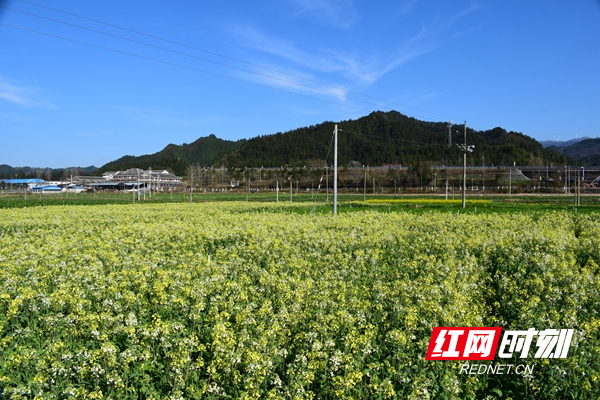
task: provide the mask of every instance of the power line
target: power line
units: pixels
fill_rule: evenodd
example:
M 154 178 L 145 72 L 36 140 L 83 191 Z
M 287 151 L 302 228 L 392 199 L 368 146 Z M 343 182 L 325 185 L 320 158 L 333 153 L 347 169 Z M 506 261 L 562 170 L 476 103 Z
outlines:
M 316 88 L 280 78 L 238 67 L 186 53 L 159 46 L 129 38 L 78 25 L 39 15 L 3 6 L 0 7 L 16 12 L 62 24 L 93 32 L 138 44 L 181 55 L 222 66 L 242 71 L 297 86 L 331 95 L 335 95 L 330 91 Z M 347 99 L 371 105 L 378 106 L 377 104 L 367 102 L 363 100 L 347 97 Z
M 321 82 L 297 75 L 292 74 L 246 61 L 179 42 L 131 29 L 118 25 L 105 22 L 55 8 L 46 6 L 25 0 L 19 0 L 20 2 L 28 4 L 86 20 L 126 31 L 154 39 L 184 47 L 216 56 L 238 62 L 298 79 L 332 88 L 332 89 L 345 91 L 345 92 L 365 97 L 382 102 L 422 112 L 447 118 L 453 118 L 446 115 L 425 110 L 390 101 L 353 91 L 348 90 L 329 84 Z M 331 94 L 330 92 L 306 86 L 293 82 L 247 70 L 213 61 L 195 57 L 206 61 L 234 68 L 286 82 Z M 159 48 L 159 46 L 155 46 L 130 39 L 124 39 Z M 171 50 L 163 49 L 165 50 L 194 57 L 188 54 Z M 76 25 L 60 21 L 55 20 L 54 21 L 74 26 Z M 355 99 L 350 99 L 372 105 L 374 104 Z M 18 11 L 20 12 L 36 16 L 35 14 Z M 108 35 L 118 37 L 118 36 L 96 31 Z M 39 17 L 51 20 L 51 18 L 37 16 Z M 95 31 L 88 28 L 81 28 L 84 29 Z M 389 106 L 384 108 L 392 109 Z M 9 9 L 8 7 L 2 7 Z
M 228 79 L 278 91 L 328 103 L 354 109 L 367 112 L 372 112 L 366 109 L 315 97 L 270 86 L 237 78 L 232 77 L 187 66 L 146 56 L 102 46 L 78 40 L 67 38 L 30 29 L 2 23 L 0 25 L 45 36 L 80 44 L 105 50 L 134 57 L 181 68 L 193 71 Z

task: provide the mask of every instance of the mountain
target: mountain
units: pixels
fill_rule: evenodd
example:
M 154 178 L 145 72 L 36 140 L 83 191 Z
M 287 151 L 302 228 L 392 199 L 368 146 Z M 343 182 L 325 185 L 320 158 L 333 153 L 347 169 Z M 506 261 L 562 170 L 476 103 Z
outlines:
M 338 122 L 338 156 L 340 165 L 372 165 L 393 164 L 410 165 L 431 164 L 462 165 L 463 159 L 462 153 L 455 144 L 463 144 L 463 126 L 454 126 L 452 144 L 448 147 L 448 128 L 445 122 L 424 122 L 404 115 L 396 111 L 384 112 L 379 111 L 358 119 Z M 324 165 L 328 153 L 327 164 L 332 165 L 333 153 L 329 148 L 335 123 L 325 122 L 318 125 L 297 129 L 284 133 L 280 133 L 252 138 L 236 149 L 223 155 L 213 163 L 216 166 L 239 167 Z M 533 138 L 517 132 L 508 132 L 498 127 L 487 131 L 475 131 L 467 128 L 467 143 L 475 145 L 475 152 L 468 155 L 468 165 L 511 165 L 515 162 L 520 165 L 568 162 L 568 157 L 545 148 Z
M 324 122 L 317 125 L 236 141 L 227 141 L 212 135 L 200 138 L 193 143 L 180 145 L 170 144 L 158 153 L 139 156 L 124 156 L 101 167 L 95 174 L 100 174 L 107 171 L 124 170 L 135 167 L 146 169 L 166 169 L 177 175 L 186 175 L 189 165 L 221 167 L 236 167 L 321 166 L 333 163 L 333 150 L 330 146 L 335 122 Z M 456 146 L 463 143 L 463 126 L 453 126 L 452 146 L 448 146 L 448 128 L 446 122 L 424 122 L 395 111 L 385 112 L 377 111 L 359 119 L 336 122 L 340 131 L 338 135 L 338 161 L 340 165 L 368 165 L 397 164 L 413 166 L 430 164 L 443 165 L 463 165 L 463 154 Z M 478 131 L 467 128 L 467 143 L 475 146 L 475 151 L 468 154 L 468 165 L 531 165 L 573 163 L 569 156 L 545 148 L 534 139 L 519 132 L 509 132 L 499 127 L 490 130 Z
M 572 158 L 576 160 L 578 164 L 593 166 L 600 166 L 600 138 L 590 139 L 586 139 L 567 146 L 552 146 L 547 149 L 549 149 Z
M 135 167 L 145 169 L 150 167 L 156 170 L 161 169 L 165 169 L 177 175 L 185 175 L 188 167 L 192 164 L 197 164 L 203 166 L 211 165 L 215 159 L 222 154 L 231 151 L 244 144 L 246 140 L 235 141 L 230 141 L 217 138 L 214 134 L 205 137 L 201 137 L 192 143 L 180 145 L 171 144 L 167 145 L 164 149 L 157 153 L 139 156 L 135 156 L 127 155 L 104 165 L 96 171 L 96 175 L 108 171 L 124 170 Z
M 558 141 L 552 140 L 540 141 L 541 144 L 545 147 L 549 147 L 553 146 L 560 147 L 564 147 L 572 145 L 587 139 L 591 139 L 592 138 L 585 136 L 587 137 L 578 138 L 565 141 Z

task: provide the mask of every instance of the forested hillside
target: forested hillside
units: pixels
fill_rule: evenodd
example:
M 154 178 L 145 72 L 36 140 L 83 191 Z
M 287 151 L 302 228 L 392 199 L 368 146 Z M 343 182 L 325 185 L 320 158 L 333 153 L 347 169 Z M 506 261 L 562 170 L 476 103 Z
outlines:
M 368 165 L 397 164 L 408 165 L 421 164 L 458 165 L 462 164 L 462 154 L 456 145 L 463 143 L 464 133 L 464 125 L 453 126 L 452 145 L 448 145 L 448 128 L 445 122 L 434 123 L 421 121 L 393 112 L 374 112 L 364 118 L 339 122 L 338 155 L 340 164 L 345 165 L 353 163 Z M 328 163 L 331 164 L 332 156 L 330 145 L 335 122 L 325 122 L 321 124 L 287 132 L 253 138 L 230 153 L 224 155 L 215 162 L 217 166 L 240 167 L 273 166 L 322 165 L 330 151 Z M 501 128 L 496 128 L 486 131 L 477 131 L 467 128 L 467 143 L 475 145 L 475 152 L 469 156 L 470 163 L 477 165 L 508 165 L 514 162 L 520 165 L 567 162 L 568 158 L 545 148 L 534 139 L 523 134 L 515 132 L 508 132 Z
M 0 179 L 22 178 L 26 179 L 31 178 L 39 178 L 47 180 L 64 180 L 71 176 L 84 175 L 89 175 L 94 173 L 98 168 L 94 166 L 82 167 L 56 168 L 40 168 L 25 166 L 27 167 L 13 167 L 3 163 L 0 167 Z
M 258 136 L 249 140 L 229 141 L 218 138 L 214 135 L 200 138 L 193 143 L 180 145 L 170 144 L 158 153 L 140 156 L 124 156 L 101 167 L 96 173 L 100 174 L 106 171 L 123 170 L 135 167 L 145 169 L 166 169 L 177 175 L 186 175 L 189 165 L 242 168 L 247 167 L 312 166 L 331 165 L 333 161 L 332 136 L 335 122 L 324 122 L 317 125 L 295 129 L 287 132 Z M 408 117 L 396 111 L 384 112 L 379 111 L 358 119 L 336 122 L 340 131 L 338 139 L 339 165 L 367 165 L 398 164 L 412 166 L 421 165 L 462 165 L 462 152 L 456 147 L 464 142 L 464 125 L 454 125 L 452 129 L 452 145 L 448 143 L 448 127 L 446 122 L 427 122 Z M 469 154 L 468 165 L 532 165 L 574 163 L 569 154 L 561 154 L 545 147 L 533 138 L 517 132 L 510 132 L 498 127 L 484 131 L 475 131 L 467 127 L 467 144 L 475 145 L 475 151 Z
M 100 174 L 107 171 L 125 170 L 131 168 L 136 168 L 147 169 L 150 167 L 155 170 L 165 169 L 177 175 L 185 175 L 188 167 L 192 164 L 205 165 L 211 165 L 219 155 L 230 151 L 244 144 L 246 140 L 234 141 L 230 141 L 217 138 L 214 134 L 205 137 L 201 137 L 192 143 L 180 145 L 170 144 L 161 151 L 154 154 L 138 156 L 125 156 L 104 165 L 96 172 Z

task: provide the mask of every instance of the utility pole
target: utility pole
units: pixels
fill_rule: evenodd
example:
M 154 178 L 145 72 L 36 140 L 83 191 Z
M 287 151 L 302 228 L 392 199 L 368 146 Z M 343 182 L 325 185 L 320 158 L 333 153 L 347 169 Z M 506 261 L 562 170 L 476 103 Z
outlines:
M 333 194 L 333 215 L 337 215 L 337 195 L 338 167 L 338 129 L 336 123 L 334 130 L 334 171 Z
M 278 199 L 279 189 L 278 180 L 276 180 L 276 200 L 278 203 Z
M 329 196 L 328 177 L 328 165 L 326 168 L 326 202 L 328 203 Z
M 509 167 L 509 197 L 510 197 L 512 193 L 511 194 L 512 190 L 510 189 L 512 189 L 511 184 L 512 186 L 512 169 L 513 168 Z
M 467 158 L 466 151 L 464 151 L 463 158 L 463 177 L 462 204 L 462 208 L 465 208 L 466 204 L 466 168 Z M 466 122 L 465 120 L 464 129 L 464 145 L 466 148 Z
M 573 189 L 573 193 L 575 196 L 575 206 L 577 206 L 577 189 L 579 178 L 579 174 L 577 173 L 575 176 L 575 187 Z M 576 171 L 578 172 L 580 171 Z
M 364 183 L 363 198 L 363 202 L 366 202 L 366 194 L 367 170 L 368 167 L 366 168 L 365 169 L 363 165 L 363 167 L 365 172 Z
M 152 171 L 150 166 L 149 168 L 149 182 L 150 182 L 149 195 L 150 199 L 152 196 Z
M 193 165 L 191 165 L 191 172 L 190 191 L 190 204 L 192 201 L 193 183 Z
M 485 191 L 485 159 L 486 158 L 482 157 L 482 190 Z
M 467 156 L 467 152 L 473 152 L 474 148 L 474 145 L 466 145 L 466 121 L 464 121 L 464 144 L 458 146 L 463 152 L 463 172 L 462 195 L 462 208 L 466 208 L 466 172 Z
M 449 134 L 449 136 L 448 141 L 449 139 L 448 146 L 450 149 L 451 145 L 451 139 L 452 125 L 452 121 L 450 120 L 448 124 Z
M 581 188 L 581 177 L 580 172 L 582 172 L 578 170 L 577 173 L 576 183 L 575 194 L 576 206 L 580 207 Z
M 449 186 L 448 177 L 448 170 L 446 166 L 444 164 L 444 169 L 446 174 L 445 189 L 445 200 L 448 200 L 448 190 Z

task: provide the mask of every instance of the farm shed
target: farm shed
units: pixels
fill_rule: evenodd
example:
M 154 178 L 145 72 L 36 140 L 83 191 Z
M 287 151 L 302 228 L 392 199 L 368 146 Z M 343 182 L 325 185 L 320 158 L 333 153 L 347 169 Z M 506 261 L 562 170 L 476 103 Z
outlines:
M 125 190 L 126 186 L 126 184 L 122 182 L 100 182 L 98 183 L 92 183 L 89 185 L 92 190 L 97 190 L 95 191 L 104 190 L 113 190 L 118 191 Z
M 43 192 L 41 193 L 48 192 L 57 192 L 57 193 L 62 191 L 62 188 L 58 186 L 54 185 L 45 185 L 43 186 L 36 186 L 32 188 L 32 191 L 37 193 L 38 192 Z

